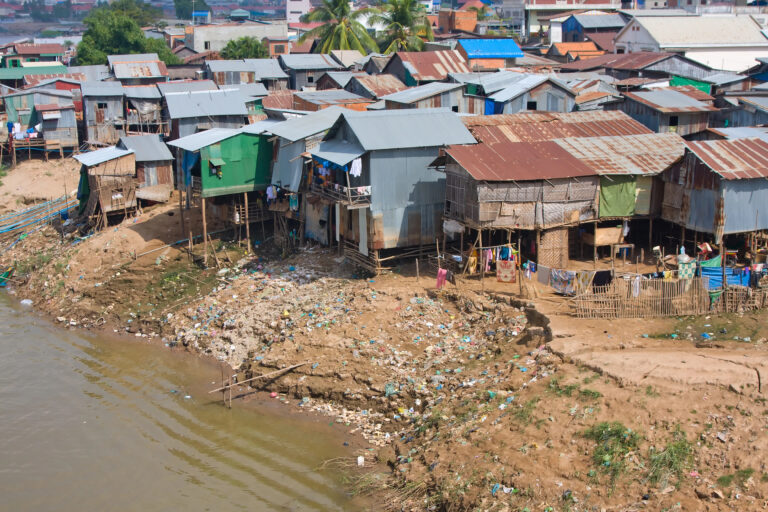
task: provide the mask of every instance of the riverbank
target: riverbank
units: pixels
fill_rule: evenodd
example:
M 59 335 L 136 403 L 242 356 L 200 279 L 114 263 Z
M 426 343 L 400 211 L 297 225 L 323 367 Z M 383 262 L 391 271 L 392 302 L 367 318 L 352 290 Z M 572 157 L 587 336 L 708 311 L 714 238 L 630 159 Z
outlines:
M 161 205 L 85 239 L 48 228 L 30 235 L 2 255 L 2 262 L 16 261 L 29 278 L 14 291 L 66 328 L 99 328 L 204 354 L 231 365 L 238 381 L 301 365 L 257 382 L 259 395 L 245 385 L 235 387 L 235 404 L 244 398 L 289 402 L 300 410 L 323 414 L 331 423 L 365 439 L 369 446 L 336 463 L 350 471 L 350 488 L 357 493 L 374 493 L 385 510 L 541 510 L 633 509 L 670 510 L 762 510 L 768 497 L 768 470 L 759 456 L 768 446 L 765 388 L 757 378 L 768 372 L 764 317 L 759 314 L 713 319 L 683 319 L 632 321 L 577 320 L 563 315 L 562 301 L 543 292 L 533 305 L 517 298 L 517 286 L 465 280 L 436 292 L 433 278 L 419 278 L 408 264 L 375 279 L 360 275 L 335 252 L 313 247 L 284 258 L 266 242 L 250 257 L 235 242 L 216 244 L 220 268 L 202 269 L 177 241 L 183 238 L 177 208 Z M 386 465 L 387 470 L 355 470 L 357 453 Z M 703 331 L 712 332 L 705 346 L 700 344 Z M 736 330 L 751 324 L 749 335 Z

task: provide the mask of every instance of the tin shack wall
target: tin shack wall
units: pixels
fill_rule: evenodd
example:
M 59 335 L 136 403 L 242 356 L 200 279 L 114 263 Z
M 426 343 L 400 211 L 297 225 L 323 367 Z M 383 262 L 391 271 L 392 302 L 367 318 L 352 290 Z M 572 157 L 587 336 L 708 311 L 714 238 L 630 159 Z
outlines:
M 724 234 L 741 233 L 768 229 L 768 182 L 764 179 L 745 179 L 741 180 L 722 180 L 725 218 Z
M 414 246 L 432 243 L 441 232 L 441 220 L 443 212 L 445 196 L 445 174 L 428 167 L 438 155 L 438 147 L 371 151 L 369 163 L 372 192 L 369 223 L 370 227 L 369 246 L 374 249 L 385 249 Z
M 210 197 L 240 193 L 258 190 L 265 190 L 270 182 L 270 171 L 272 156 L 272 144 L 266 136 L 243 133 L 224 140 L 216 144 L 202 148 L 200 152 L 201 160 L 202 197 Z M 225 163 L 221 168 L 221 176 L 210 164 L 211 158 L 221 158 Z

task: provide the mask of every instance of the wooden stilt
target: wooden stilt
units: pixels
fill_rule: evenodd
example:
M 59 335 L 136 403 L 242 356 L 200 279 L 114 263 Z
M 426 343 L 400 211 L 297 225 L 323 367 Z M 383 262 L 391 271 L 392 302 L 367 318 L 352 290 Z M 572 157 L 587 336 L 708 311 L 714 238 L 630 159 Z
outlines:
M 481 289 L 484 293 L 484 283 L 485 265 L 485 255 L 483 250 L 482 229 L 479 229 L 479 246 L 480 256 L 479 260 L 480 264 L 480 271 Z
M 649 254 L 653 254 L 653 219 L 651 216 L 649 219 Z
M 537 228 L 535 233 L 536 239 L 536 260 L 538 264 L 542 263 L 541 258 L 541 230 Z
M 245 219 L 246 230 L 247 248 L 247 254 L 251 254 L 251 247 L 250 228 L 249 209 L 248 196 L 247 192 L 244 192 Z
M 594 267 L 596 268 L 598 254 L 597 247 L 597 221 L 594 221 L 593 224 L 594 229 L 593 234 L 594 232 L 593 245 L 593 259 Z
M 203 230 L 204 252 L 204 266 L 207 267 L 208 255 L 208 241 L 207 232 L 206 209 L 206 200 L 203 196 L 202 201 L 202 218 Z

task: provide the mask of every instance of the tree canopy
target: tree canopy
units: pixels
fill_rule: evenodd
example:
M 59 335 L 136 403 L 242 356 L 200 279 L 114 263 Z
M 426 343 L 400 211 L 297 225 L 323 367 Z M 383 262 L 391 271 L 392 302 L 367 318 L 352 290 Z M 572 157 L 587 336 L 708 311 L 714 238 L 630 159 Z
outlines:
M 299 39 L 299 44 L 309 39 L 318 38 L 318 43 L 315 51 L 319 53 L 329 53 L 333 50 L 358 50 L 364 55 L 371 51 L 378 51 L 378 45 L 368 32 L 365 27 L 359 20 L 367 14 L 374 11 L 370 9 L 362 9 L 352 12 L 348 0 L 323 0 L 321 5 L 317 7 L 307 15 L 305 19 L 310 22 L 323 22 L 323 24 L 303 34 Z
M 193 0 L 174 0 L 175 14 L 178 19 L 192 19 L 193 4 Z M 210 6 L 203 0 L 194 0 L 194 11 L 211 11 Z
M 385 35 L 381 46 L 385 47 L 384 53 L 390 53 L 398 51 L 421 51 L 424 47 L 424 40 L 433 40 L 434 36 L 426 10 L 417 0 L 389 0 L 370 16 L 368 22 L 371 27 L 377 23 L 385 25 Z
M 140 0 L 115 0 L 111 3 L 100 3 L 89 13 L 89 17 L 93 15 L 98 11 L 108 11 L 123 14 L 137 23 L 139 27 L 152 26 L 162 15 L 162 10 Z
M 124 13 L 117 10 L 97 8 L 83 21 L 87 28 L 77 50 L 77 61 L 79 65 L 107 64 L 107 56 L 112 55 L 140 53 L 157 53 L 159 58 L 167 64 L 176 64 L 181 61 L 172 53 L 163 40 L 147 38 L 136 21 Z
M 230 40 L 220 53 L 220 57 L 226 59 L 269 58 L 269 49 L 256 38 L 247 36 L 232 40 Z

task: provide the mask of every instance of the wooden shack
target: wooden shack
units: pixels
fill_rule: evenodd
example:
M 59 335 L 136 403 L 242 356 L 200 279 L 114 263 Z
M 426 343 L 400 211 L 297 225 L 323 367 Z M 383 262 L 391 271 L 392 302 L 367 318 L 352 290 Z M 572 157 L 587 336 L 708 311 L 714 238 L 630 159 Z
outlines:
M 117 144 L 118 148 L 133 151 L 136 165 L 137 197 L 148 201 L 167 202 L 174 187 L 173 170 L 173 156 L 166 145 L 162 140 L 160 135 L 155 134 L 122 136 Z
M 84 82 L 81 87 L 83 102 L 83 115 L 85 128 L 86 142 L 96 145 L 101 144 L 114 144 L 125 131 L 125 121 L 123 101 L 124 97 L 124 91 L 122 85 L 118 82 Z
M 77 196 L 80 201 L 79 213 L 90 221 L 98 230 L 108 226 L 110 216 L 126 216 L 135 211 L 136 205 L 135 160 L 133 151 L 112 146 L 73 156 L 81 163 L 80 179 Z
M 126 117 L 126 129 L 127 133 L 140 133 L 167 134 L 168 127 L 168 123 L 163 120 L 162 111 L 162 96 L 156 85 L 148 85 L 146 86 L 124 86 Z

